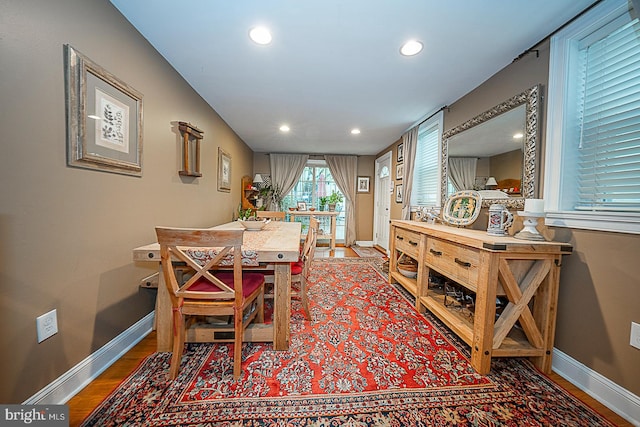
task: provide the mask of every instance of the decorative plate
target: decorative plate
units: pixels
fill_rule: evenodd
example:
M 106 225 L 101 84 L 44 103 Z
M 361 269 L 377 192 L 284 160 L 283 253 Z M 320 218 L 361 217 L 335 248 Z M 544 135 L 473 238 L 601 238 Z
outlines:
M 479 192 L 471 190 L 464 190 L 453 194 L 448 199 L 443 212 L 443 222 L 456 226 L 464 226 L 472 224 L 477 218 L 481 209 L 481 197 Z

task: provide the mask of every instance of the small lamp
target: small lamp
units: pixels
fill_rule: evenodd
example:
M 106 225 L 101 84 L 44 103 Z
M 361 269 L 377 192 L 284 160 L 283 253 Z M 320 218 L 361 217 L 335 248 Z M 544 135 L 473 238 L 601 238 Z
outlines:
M 488 189 L 495 189 L 497 186 L 498 185 L 496 179 L 492 176 L 490 176 L 485 183 L 485 188 Z
M 253 179 L 253 184 L 257 187 L 255 188 L 260 188 L 263 183 L 263 179 L 260 173 L 256 173 Z

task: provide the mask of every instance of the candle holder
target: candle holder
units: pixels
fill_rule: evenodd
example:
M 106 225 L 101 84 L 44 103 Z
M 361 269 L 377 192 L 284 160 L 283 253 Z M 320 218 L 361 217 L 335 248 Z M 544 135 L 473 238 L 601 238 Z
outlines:
M 539 232 L 536 227 L 538 223 L 539 218 L 545 218 L 545 212 L 535 212 L 517 211 L 519 216 L 523 217 L 523 224 L 524 228 L 519 232 L 514 235 L 514 237 L 520 239 L 525 240 L 540 241 L 544 241 L 545 239 Z

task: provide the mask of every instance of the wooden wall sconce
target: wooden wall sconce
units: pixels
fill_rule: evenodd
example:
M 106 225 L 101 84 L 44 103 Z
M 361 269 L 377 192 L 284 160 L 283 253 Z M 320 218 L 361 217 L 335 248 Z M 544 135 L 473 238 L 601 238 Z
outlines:
M 189 123 L 183 122 L 179 122 L 179 129 L 182 133 L 183 139 L 183 170 L 179 171 L 179 175 L 184 176 L 197 177 L 201 177 L 202 175 L 200 171 L 200 142 L 203 138 L 203 132 Z

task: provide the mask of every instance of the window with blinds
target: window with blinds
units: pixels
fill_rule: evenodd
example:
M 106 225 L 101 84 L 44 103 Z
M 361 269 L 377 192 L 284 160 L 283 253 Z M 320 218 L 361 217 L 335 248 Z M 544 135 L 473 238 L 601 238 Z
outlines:
M 640 25 L 637 13 L 631 13 L 629 0 L 601 0 L 592 8 L 571 22 L 551 37 L 548 86 L 544 178 L 545 225 L 631 233 L 640 234 Z
M 425 123 L 419 129 L 416 150 L 413 177 L 411 205 L 416 206 L 436 206 L 438 201 L 439 193 L 440 166 L 439 163 L 439 127 L 438 123 Z
M 577 122 L 580 127 L 577 151 L 577 176 L 578 194 L 576 210 L 617 211 L 640 211 L 640 22 L 636 19 L 612 30 L 608 26 L 598 32 L 599 40 L 590 42 L 579 50 L 579 66 L 582 71 L 580 92 L 577 98 L 579 103 Z M 593 33 L 587 40 L 594 38 Z

